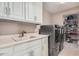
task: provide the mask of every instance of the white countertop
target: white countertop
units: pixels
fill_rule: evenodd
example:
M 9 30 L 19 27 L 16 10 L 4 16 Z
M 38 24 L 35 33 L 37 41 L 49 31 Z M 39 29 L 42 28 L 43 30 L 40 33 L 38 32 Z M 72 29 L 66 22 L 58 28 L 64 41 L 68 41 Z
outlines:
M 25 42 L 28 42 L 39 39 L 46 37 L 48 37 L 48 35 L 42 35 L 34 33 L 28 33 L 30 34 L 25 34 L 24 39 L 24 40 L 15 41 L 12 39 L 18 39 L 19 34 L 11 35 L 1 35 L 0 38 L 0 48 L 3 48 L 14 45 Z M 28 38 L 31 36 L 37 36 L 34 38 Z

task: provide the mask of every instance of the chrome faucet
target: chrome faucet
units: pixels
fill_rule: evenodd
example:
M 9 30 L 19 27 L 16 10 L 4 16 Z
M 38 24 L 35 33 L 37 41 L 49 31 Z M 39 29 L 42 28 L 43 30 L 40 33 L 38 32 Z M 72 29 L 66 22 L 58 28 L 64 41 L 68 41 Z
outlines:
M 19 36 L 20 37 L 24 37 L 24 34 L 28 32 L 25 31 L 22 31 Z

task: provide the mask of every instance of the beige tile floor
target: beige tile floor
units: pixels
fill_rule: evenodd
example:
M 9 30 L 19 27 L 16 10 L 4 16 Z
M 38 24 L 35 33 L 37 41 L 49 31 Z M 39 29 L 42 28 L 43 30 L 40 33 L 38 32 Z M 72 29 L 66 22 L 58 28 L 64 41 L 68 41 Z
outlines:
M 79 56 L 79 45 L 76 43 L 70 43 L 64 42 L 64 49 L 60 52 L 58 56 Z

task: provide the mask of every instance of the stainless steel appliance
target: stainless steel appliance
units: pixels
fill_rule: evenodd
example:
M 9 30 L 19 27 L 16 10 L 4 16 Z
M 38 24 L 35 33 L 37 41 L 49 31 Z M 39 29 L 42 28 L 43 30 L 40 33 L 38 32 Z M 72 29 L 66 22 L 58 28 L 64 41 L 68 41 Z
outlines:
M 64 41 L 63 37 L 61 39 L 61 35 L 62 37 L 63 35 L 64 34 L 60 34 L 64 32 L 60 29 L 62 28 L 57 25 L 43 25 L 40 27 L 39 34 L 45 34 L 43 35 L 47 34 L 46 35 L 48 34 L 49 35 L 48 40 L 48 52 L 49 56 L 57 56 L 62 49 L 63 47 L 63 41 Z

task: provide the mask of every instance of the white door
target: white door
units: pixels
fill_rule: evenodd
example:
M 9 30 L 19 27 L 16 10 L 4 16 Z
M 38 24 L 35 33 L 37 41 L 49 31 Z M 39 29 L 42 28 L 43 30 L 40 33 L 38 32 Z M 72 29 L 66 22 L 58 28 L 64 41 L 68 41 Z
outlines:
M 24 21 L 24 3 L 22 2 L 10 2 L 9 5 L 10 11 L 9 9 L 10 15 L 9 16 L 14 19 L 16 19 L 16 21 Z

